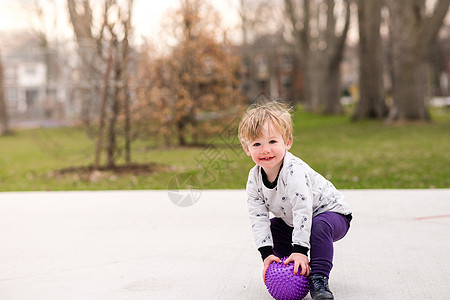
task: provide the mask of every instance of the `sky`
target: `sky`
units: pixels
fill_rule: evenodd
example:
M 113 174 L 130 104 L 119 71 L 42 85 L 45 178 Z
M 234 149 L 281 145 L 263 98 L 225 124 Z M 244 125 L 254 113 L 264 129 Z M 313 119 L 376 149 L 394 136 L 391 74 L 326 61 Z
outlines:
M 176 8 L 179 0 L 134 0 L 134 15 L 135 35 L 138 41 L 141 36 L 148 38 L 154 37 L 159 33 L 161 21 L 168 10 Z M 30 28 L 38 24 L 36 16 L 32 9 L 36 0 L 0 0 L 0 31 L 12 31 Z M 66 9 L 66 0 L 39 0 L 46 3 L 46 14 L 55 16 L 54 11 L 58 11 L 56 21 L 48 21 L 47 27 L 47 31 L 57 35 L 61 38 L 72 35 L 72 29 L 68 22 L 68 13 Z M 223 21 L 226 26 L 235 26 L 239 21 L 239 17 L 237 13 L 237 8 L 239 4 L 239 0 L 213 0 L 209 2 L 223 15 Z M 91 0 L 92 3 L 101 0 Z M 48 5 L 53 2 L 55 6 Z

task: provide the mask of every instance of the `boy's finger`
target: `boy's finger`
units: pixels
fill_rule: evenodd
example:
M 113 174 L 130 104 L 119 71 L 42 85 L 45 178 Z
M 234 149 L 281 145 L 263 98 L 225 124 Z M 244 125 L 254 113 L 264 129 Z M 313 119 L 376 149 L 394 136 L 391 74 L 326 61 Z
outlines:
M 303 266 L 302 265 L 302 269 L 300 275 L 304 275 L 307 276 L 309 275 L 309 267 L 307 263 Z
M 289 256 L 284 262 L 285 265 L 288 265 L 292 260 Z M 280 261 L 281 263 L 281 260 Z
M 301 270 L 299 274 L 301 275 L 305 275 L 306 269 L 305 264 L 302 264 L 301 266 Z
M 299 267 L 299 263 L 295 262 L 294 267 L 294 274 L 295 276 L 298 272 Z

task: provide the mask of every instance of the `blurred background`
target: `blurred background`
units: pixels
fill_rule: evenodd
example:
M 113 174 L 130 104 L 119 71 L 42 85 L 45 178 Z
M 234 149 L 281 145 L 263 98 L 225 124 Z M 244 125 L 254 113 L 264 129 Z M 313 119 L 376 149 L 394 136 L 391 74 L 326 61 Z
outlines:
M 176 0 L 156 1 L 132 0 L 1 0 L 0 5 L 0 191 L 33 190 L 211 188 L 244 188 L 251 161 L 240 148 L 236 133 L 239 118 L 248 106 L 256 101 L 281 99 L 294 107 L 295 142 L 292 151 L 341 188 L 449 188 L 450 78 L 450 0 Z

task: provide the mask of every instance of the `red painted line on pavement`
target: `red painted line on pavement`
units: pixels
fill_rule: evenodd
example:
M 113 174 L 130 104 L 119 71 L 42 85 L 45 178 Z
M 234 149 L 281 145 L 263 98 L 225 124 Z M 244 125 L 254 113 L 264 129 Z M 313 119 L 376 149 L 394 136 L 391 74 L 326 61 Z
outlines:
M 430 219 L 445 218 L 449 218 L 450 216 L 450 215 L 435 215 L 437 216 L 433 216 L 421 217 L 415 218 L 415 220 L 426 220 Z

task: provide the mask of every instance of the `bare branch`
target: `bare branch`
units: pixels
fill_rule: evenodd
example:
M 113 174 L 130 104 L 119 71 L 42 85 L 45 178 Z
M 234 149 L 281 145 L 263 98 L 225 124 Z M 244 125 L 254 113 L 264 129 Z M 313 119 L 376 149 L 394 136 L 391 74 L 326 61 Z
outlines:
M 421 37 L 424 44 L 431 44 L 436 37 L 443 23 L 443 21 L 449 9 L 450 4 L 450 0 L 439 0 L 435 8 L 434 13 L 430 16 L 425 18 L 423 24 L 423 29 Z

